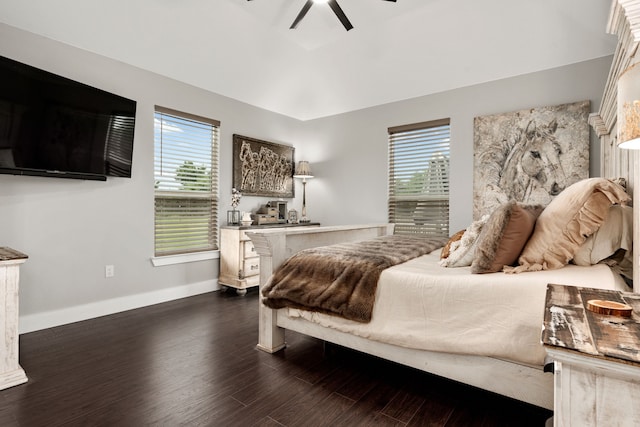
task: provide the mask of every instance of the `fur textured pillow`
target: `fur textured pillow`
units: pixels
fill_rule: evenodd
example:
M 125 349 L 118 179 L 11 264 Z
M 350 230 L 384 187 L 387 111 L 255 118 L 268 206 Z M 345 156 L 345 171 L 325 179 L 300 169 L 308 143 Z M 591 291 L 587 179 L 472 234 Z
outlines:
M 452 244 L 460 240 L 466 230 L 465 231 L 464 229 L 459 231 L 452 236 L 451 236 L 446 245 L 442 248 L 440 259 L 444 259 L 449 257 L 451 249 Z
M 605 178 L 589 178 L 575 183 L 567 188 L 554 198 L 539 216 L 533 233 L 519 258 L 519 266 L 514 268 L 505 268 L 504 272 L 515 273 L 527 271 L 535 271 L 560 268 L 568 263 L 585 240 L 598 229 L 606 217 L 612 204 L 622 204 L 630 200 L 623 187 Z
M 471 273 L 489 273 L 501 271 L 505 265 L 510 266 L 515 263 L 526 244 L 534 229 L 536 220 L 544 208 L 540 205 L 527 205 L 511 201 L 499 207 L 492 213 L 480 234 L 471 268 Z
M 465 267 L 471 265 L 475 251 L 477 240 L 482 228 L 490 216 L 486 215 L 478 220 L 473 222 L 463 233 L 460 239 L 451 243 L 450 247 L 449 256 L 440 260 L 438 265 L 445 267 Z

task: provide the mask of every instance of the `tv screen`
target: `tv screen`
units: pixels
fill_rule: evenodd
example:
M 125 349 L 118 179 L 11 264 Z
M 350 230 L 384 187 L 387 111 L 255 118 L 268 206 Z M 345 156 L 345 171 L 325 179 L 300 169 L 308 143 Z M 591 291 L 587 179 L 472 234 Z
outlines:
M 98 89 L 4 57 L 0 56 L 0 173 L 22 175 L 50 176 L 71 178 L 105 180 L 107 176 L 131 177 L 136 102 L 132 100 Z

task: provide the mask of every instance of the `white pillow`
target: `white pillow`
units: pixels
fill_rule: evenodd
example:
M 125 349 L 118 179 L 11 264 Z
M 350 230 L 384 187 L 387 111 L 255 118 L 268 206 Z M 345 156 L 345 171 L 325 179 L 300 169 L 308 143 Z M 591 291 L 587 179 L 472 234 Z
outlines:
M 593 234 L 583 243 L 575 254 L 573 260 L 573 264 L 584 266 L 594 265 L 611 256 L 619 249 L 624 249 L 631 252 L 633 237 L 633 208 L 622 205 L 614 205 L 609 208 L 609 212 L 606 218 L 598 230 Z

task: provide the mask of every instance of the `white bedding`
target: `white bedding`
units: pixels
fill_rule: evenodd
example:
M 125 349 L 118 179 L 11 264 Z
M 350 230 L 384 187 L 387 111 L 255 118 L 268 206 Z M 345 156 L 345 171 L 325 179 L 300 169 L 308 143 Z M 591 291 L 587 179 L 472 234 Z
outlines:
M 623 280 L 603 264 L 585 267 L 570 265 L 560 269 L 516 274 L 493 273 L 489 274 L 470 274 L 470 267 L 446 268 L 438 265 L 440 250 L 385 270 L 379 280 L 371 323 L 364 324 L 332 316 L 295 309 L 286 309 L 289 316 L 302 318 L 335 329 L 374 340 L 406 347 L 443 352 L 489 356 L 542 367 L 545 355 L 540 339 L 547 283 L 630 291 Z

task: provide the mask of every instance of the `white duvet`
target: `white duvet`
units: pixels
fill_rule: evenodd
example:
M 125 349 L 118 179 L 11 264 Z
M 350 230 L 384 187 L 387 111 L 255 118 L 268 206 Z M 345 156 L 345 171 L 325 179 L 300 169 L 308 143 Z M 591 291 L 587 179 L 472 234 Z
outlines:
M 544 362 L 545 353 L 540 341 L 547 283 L 630 291 L 623 280 L 606 265 L 584 266 L 569 265 L 561 269 L 517 274 L 494 273 L 488 274 L 470 274 L 470 267 L 446 268 L 438 265 L 440 250 L 384 270 L 379 280 L 371 323 L 364 324 L 328 315 L 295 309 L 287 309 L 289 316 L 302 318 L 335 329 L 370 339 L 406 347 L 443 352 L 489 356 L 541 367 Z

